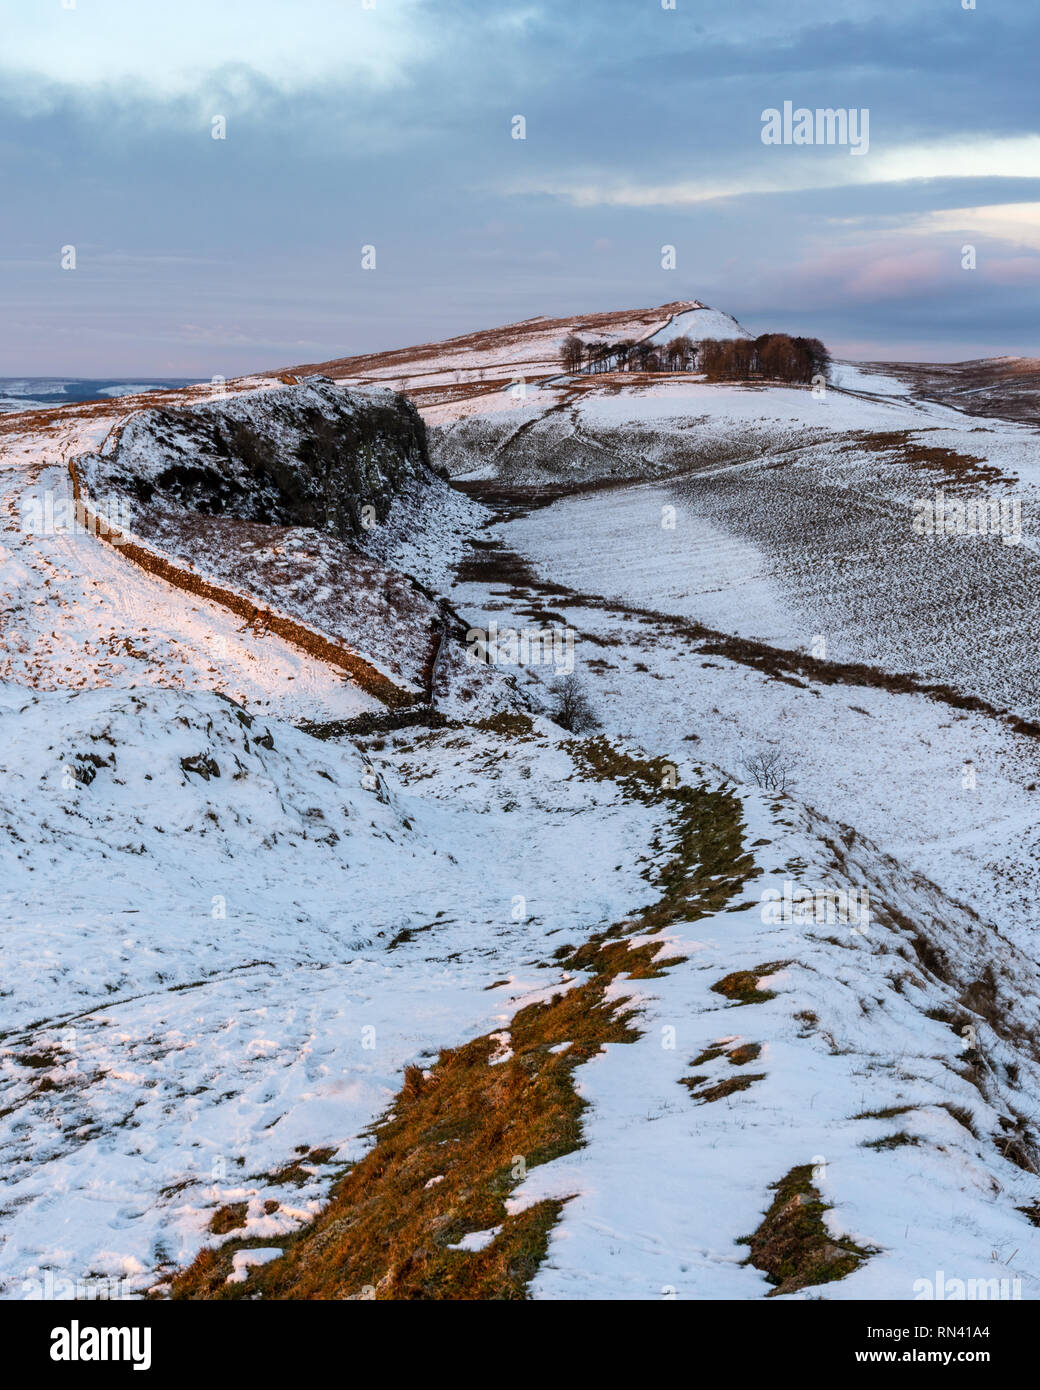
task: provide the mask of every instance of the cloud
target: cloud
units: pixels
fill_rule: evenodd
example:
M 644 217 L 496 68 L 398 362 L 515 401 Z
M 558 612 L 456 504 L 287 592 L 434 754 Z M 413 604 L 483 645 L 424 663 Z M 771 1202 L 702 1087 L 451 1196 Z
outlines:
M 853 339 L 952 343 L 960 333 L 1000 351 L 1035 350 L 1040 138 L 1028 128 L 1039 20 L 1034 0 L 1002 0 L 998 13 L 964 13 L 956 0 L 910 0 L 886 9 L 873 0 L 831 0 L 825 19 L 774 0 L 662 10 L 656 0 L 599 0 L 588 6 L 536 0 L 350 0 L 79 0 L 73 11 L 49 1 L 7 7 L 0 77 L 0 148 L 7 215 L 0 224 L 0 295 L 27 329 L 0 342 L 7 370 L 108 375 L 153 370 L 175 353 L 181 374 L 206 376 L 427 340 L 540 313 L 583 312 L 689 296 L 713 301 L 758 325 Z M 870 153 L 853 159 L 845 148 L 762 146 L 760 111 L 789 99 L 808 107 L 869 106 Z M 81 247 L 80 271 L 60 273 L 58 247 Z M 958 269 L 963 242 L 980 245 L 978 273 Z M 379 245 L 379 273 L 361 273 L 359 248 Z M 658 248 L 678 245 L 680 273 L 663 273 Z M 514 113 L 527 116 L 527 141 L 509 138 Z M 210 139 L 213 115 L 227 115 L 227 140 Z
M 145 4 L 138 0 L 85 0 L 68 10 L 54 0 L 49 5 L 9 5 L 4 20 L 4 65 L 12 70 L 35 73 L 42 82 L 86 88 L 121 82 L 146 85 L 151 92 L 169 96 L 191 90 L 198 82 L 199 70 L 233 64 L 249 66 L 285 90 L 300 90 L 314 81 L 335 77 L 341 81 L 363 79 L 384 87 L 400 81 L 413 59 L 439 50 L 438 28 L 421 0 L 379 0 L 370 10 L 357 3 L 328 4 L 328 0 L 294 0 L 289 11 L 281 0 L 182 0 Z
M 608 174 L 599 178 L 537 177 L 507 183 L 503 191 L 512 196 L 546 195 L 567 201 L 576 207 L 608 206 L 637 208 L 690 206 L 727 199 L 778 193 L 786 194 L 858 185 L 878 185 L 923 180 L 982 178 L 1040 179 L 1040 134 L 1013 137 L 962 139 L 926 144 L 910 144 L 885 150 L 872 147 L 864 157 L 850 158 L 848 149 L 826 146 L 749 146 L 748 155 L 755 167 L 739 177 L 650 182 Z
M 935 210 L 919 216 L 906 225 L 905 231 L 929 236 L 966 235 L 989 238 L 1040 251 L 1040 203 L 1034 202 L 1017 203 Z
M 844 265 L 833 263 L 826 269 L 840 281 L 841 290 L 847 299 L 872 302 L 894 298 L 903 299 L 911 295 L 919 296 L 942 285 L 952 278 L 951 257 L 939 249 L 889 250 L 878 254 L 875 248 L 874 254 L 847 252 L 842 258 Z

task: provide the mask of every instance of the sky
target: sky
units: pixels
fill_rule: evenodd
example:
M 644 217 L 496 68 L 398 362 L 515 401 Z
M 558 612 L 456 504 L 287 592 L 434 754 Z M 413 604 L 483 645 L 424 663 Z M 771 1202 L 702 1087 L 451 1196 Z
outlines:
M 1040 356 L 1040 119 L 1035 95 L 1040 6 L 1028 0 L 832 0 L 823 8 L 774 0 L 550 0 L 0 0 L 0 375 L 171 376 L 205 379 L 432 340 L 516 320 L 698 299 L 734 314 L 751 330 L 818 335 L 839 356 L 886 360 L 955 360 L 1005 354 Z M 870 133 L 859 154 L 849 143 L 764 144 L 765 111 L 848 110 Z

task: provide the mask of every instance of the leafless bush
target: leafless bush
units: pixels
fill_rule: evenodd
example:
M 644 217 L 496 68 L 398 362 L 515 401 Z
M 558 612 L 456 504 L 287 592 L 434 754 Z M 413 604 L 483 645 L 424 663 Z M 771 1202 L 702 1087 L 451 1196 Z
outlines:
M 574 674 L 557 678 L 551 686 L 552 700 L 550 715 L 555 722 L 570 732 L 582 733 L 598 727 L 599 723 L 582 682 Z
M 781 750 L 764 750 L 742 758 L 742 766 L 749 779 L 753 780 L 759 787 L 772 791 L 784 791 L 791 780 L 791 769 Z

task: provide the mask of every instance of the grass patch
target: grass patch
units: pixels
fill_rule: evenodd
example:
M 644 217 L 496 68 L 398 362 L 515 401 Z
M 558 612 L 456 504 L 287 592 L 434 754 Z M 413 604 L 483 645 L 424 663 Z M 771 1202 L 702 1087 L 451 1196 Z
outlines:
M 248 1202 L 237 1202 L 221 1206 L 211 1217 L 208 1228 L 213 1234 L 227 1234 L 233 1230 L 242 1228 L 246 1225 Z
M 411 1066 L 391 1112 L 373 1128 L 374 1148 L 350 1170 L 317 1220 L 290 1240 L 284 1257 L 252 1271 L 244 1284 L 227 1285 L 235 1243 L 204 1252 L 171 1284 L 173 1298 L 384 1299 L 520 1300 L 547 1248 L 548 1236 L 563 1204 L 549 1201 L 509 1217 L 504 1201 L 532 1167 L 580 1147 L 582 1102 L 574 1089 L 571 1072 L 606 1042 L 626 1042 L 636 1036 L 623 1012 L 602 997 L 606 986 L 598 979 L 519 1012 L 510 1026 L 513 1057 L 493 1067 L 488 1065 L 499 1044 L 491 1033 L 443 1053 L 428 1075 Z M 502 1229 L 486 1249 L 473 1253 L 448 1249 L 468 1233 L 501 1225 Z M 573 1043 L 566 1053 L 554 1054 L 549 1048 L 562 1040 Z
M 756 1082 L 765 1079 L 765 1074 L 745 1074 L 732 1076 L 702 1090 L 695 1089 L 696 1085 L 705 1079 L 701 1077 L 682 1078 L 682 1084 L 688 1087 L 696 1100 L 702 1103 L 713 1102 L 748 1089 Z
M 1001 1116 L 999 1122 L 1002 1133 L 993 1136 L 993 1140 L 1001 1155 L 1025 1172 L 1035 1175 L 1040 1170 L 1037 1141 L 1024 1117 L 1015 1113 L 1013 1117 Z
M 916 1110 L 917 1106 L 907 1104 L 869 1111 L 859 1112 L 851 1118 L 855 1119 L 887 1119 Z
M 403 929 L 396 934 L 387 947 L 387 951 L 392 951 L 400 946 L 411 942 L 417 934 L 431 930 L 437 923 L 431 923 L 423 926 Z
M 735 1004 L 749 1004 L 765 1002 L 776 997 L 774 991 L 757 989 L 759 980 L 772 974 L 788 965 L 789 961 L 779 961 L 760 965 L 750 970 L 732 972 L 710 986 L 711 990 L 722 995 Z
M 13 1054 L 14 1060 L 24 1067 L 34 1069 L 48 1069 L 62 1065 L 64 1058 L 54 1049 L 33 1053 Z
M 829 1208 L 813 1185 L 811 1164 L 791 1169 L 772 1189 L 776 1195 L 757 1230 L 737 1243 L 750 1245 L 751 1253 L 746 1262 L 761 1270 L 774 1287 L 769 1297 L 794 1292 L 801 1288 L 833 1282 L 850 1274 L 875 1251 L 859 1247 L 848 1239 L 834 1239 L 827 1229 L 822 1216 Z
M 664 758 L 642 759 L 616 749 L 604 736 L 569 743 L 568 747 L 580 769 L 589 779 L 615 781 L 628 796 L 650 803 L 669 800 L 674 808 L 670 826 L 675 837 L 674 854 L 654 881 L 660 897 L 639 913 L 634 927 L 641 932 L 658 931 L 678 920 L 692 920 L 721 911 L 760 871 L 745 844 L 740 800 L 724 787 L 710 787 L 707 783 L 671 785 L 675 778 L 675 766 Z
M 943 1102 L 941 1108 L 945 1109 L 953 1119 L 969 1132 L 975 1139 L 980 1137 L 971 1112 L 965 1107 L 952 1102 Z
M 291 1185 L 299 1187 L 312 1180 L 314 1175 L 310 1169 L 328 1164 L 334 1156 L 337 1150 L 333 1147 L 306 1149 L 282 1168 L 268 1175 L 266 1179 L 271 1185 L 278 1186 Z
M 901 1131 L 875 1140 L 865 1142 L 862 1147 L 878 1151 L 886 1151 L 907 1146 L 917 1146 L 920 1141 L 918 1137 L 911 1135 L 905 1131 Z
M 475 727 L 485 731 L 508 737 L 525 738 L 534 736 L 534 727 L 532 719 L 521 713 L 502 711 L 475 723 Z

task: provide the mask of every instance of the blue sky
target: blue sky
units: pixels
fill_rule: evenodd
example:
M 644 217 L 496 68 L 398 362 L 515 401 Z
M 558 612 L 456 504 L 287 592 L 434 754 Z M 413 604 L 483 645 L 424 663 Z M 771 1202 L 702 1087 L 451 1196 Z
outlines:
M 814 333 L 845 356 L 950 360 L 1005 353 L 1040 355 L 1040 126 L 1034 89 L 1040 18 L 1036 0 L 922 0 L 834 0 L 824 8 L 760 0 L 721 5 L 694 0 L 552 0 L 282 0 L 0 0 L 0 291 L 6 331 L 0 337 L 0 374 L 215 376 L 421 341 L 539 314 L 583 312 L 697 298 L 734 313 L 751 329 Z M 789 100 L 797 106 L 869 109 L 870 149 L 861 157 L 838 145 L 765 146 L 761 112 Z M 376 246 L 376 270 L 362 270 L 361 246 Z M 76 247 L 76 270 L 61 270 L 61 247 Z M 676 269 L 661 269 L 661 246 L 676 247 Z M 512 139 L 513 116 L 526 118 L 526 140 Z M 962 268 L 963 245 L 975 246 L 976 269 Z M 212 139 L 214 116 L 226 118 L 227 139 Z

